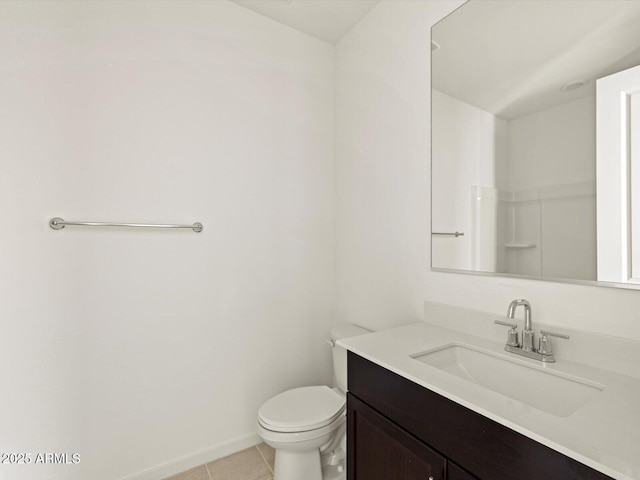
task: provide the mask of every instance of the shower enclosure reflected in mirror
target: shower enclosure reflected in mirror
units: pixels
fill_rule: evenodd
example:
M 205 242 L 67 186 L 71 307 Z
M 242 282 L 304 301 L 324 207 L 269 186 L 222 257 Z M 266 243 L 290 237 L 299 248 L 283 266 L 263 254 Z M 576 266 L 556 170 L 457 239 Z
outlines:
M 467 2 L 432 28 L 432 266 L 433 270 L 479 273 L 632 288 L 640 288 L 631 272 L 633 248 L 630 208 L 624 206 L 632 202 L 630 173 L 605 182 L 596 177 L 596 172 L 620 170 L 609 162 L 621 162 L 624 172 L 631 172 L 635 156 L 640 164 L 640 149 L 623 151 L 620 158 L 602 152 L 600 146 L 601 106 L 601 79 L 640 65 L 640 3 L 623 0 L 519 1 L 487 0 Z M 626 131 L 605 134 L 624 143 L 631 127 L 625 124 L 617 126 Z M 622 92 L 623 105 L 635 105 L 632 99 L 635 87 Z M 603 229 L 621 229 L 612 240 L 601 240 L 608 235 Z M 629 118 L 639 117 L 640 101 L 636 110 L 624 110 Z M 605 268 L 605 262 L 615 262 L 615 268 Z M 609 249 L 620 250 L 613 256 Z

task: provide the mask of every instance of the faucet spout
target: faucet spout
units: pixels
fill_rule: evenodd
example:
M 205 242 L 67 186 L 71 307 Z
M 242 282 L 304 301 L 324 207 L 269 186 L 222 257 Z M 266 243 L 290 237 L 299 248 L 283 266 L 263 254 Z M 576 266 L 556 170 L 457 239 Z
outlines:
M 510 303 L 507 314 L 510 319 L 514 319 L 516 308 L 521 305 L 524 307 L 524 323 L 522 345 L 522 350 L 527 351 L 534 351 L 534 335 L 532 327 L 531 312 L 531 305 L 527 300 L 521 299 L 517 299 Z
M 524 330 L 532 330 L 531 315 L 531 305 L 527 300 L 523 299 L 518 299 L 512 301 L 509 306 L 507 315 L 509 319 L 514 319 L 515 315 L 516 308 L 521 305 L 524 307 L 524 317 L 525 321 L 524 326 Z

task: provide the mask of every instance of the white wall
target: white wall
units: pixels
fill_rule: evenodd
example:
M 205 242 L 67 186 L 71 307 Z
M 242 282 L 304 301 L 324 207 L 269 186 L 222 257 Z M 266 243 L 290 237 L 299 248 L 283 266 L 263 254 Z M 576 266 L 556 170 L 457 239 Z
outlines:
M 429 172 L 429 78 L 428 49 L 430 24 L 450 10 L 453 4 L 446 2 L 385 1 L 378 4 L 336 46 L 336 259 L 336 287 L 338 318 L 372 327 L 380 327 L 420 319 L 424 294 L 424 280 L 429 258 L 429 220 L 427 183 Z
M 515 191 L 546 186 L 587 182 L 595 182 L 596 171 L 595 132 L 595 97 L 589 96 L 509 121 L 509 155 L 508 188 Z
M 429 266 L 429 192 L 430 188 L 429 159 L 430 26 L 462 2 L 429 2 L 395 1 L 381 3 L 338 44 L 336 51 L 336 132 L 337 260 L 337 317 L 343 320 L 358 321 L 371 326 L 384 326 L 423 319 L 422 302 L 428 300 L 503 314 L 512 298 L 528 298 L 533 304 L 533 319 L 541 322 L 640 340 L 640 292 L 636 291 L 515 279 L 431 272 Z
M 200 452 L 199 461 L 255 441 L 255 415 L 260 403 L 280 390 L 305 384 L 331 381 L 329 348 L 323 343 L 332 319 L 334 247 L 333 240 L 333 47 L 228 2 L 57 2 L 0 2 L 0 203 L 4 217 L 0 225 L 0 304 L 1 452 L 80 452 L 80 465 L 0 466 L 0 480 L 116 480 Z M 203 222 L 204 233 L 84 229 L 50 230 L 48 220 L 56 215 L 68 220 L 180 223 Z M 143 478 L 159 478 L 173 472 L 169 466 Z

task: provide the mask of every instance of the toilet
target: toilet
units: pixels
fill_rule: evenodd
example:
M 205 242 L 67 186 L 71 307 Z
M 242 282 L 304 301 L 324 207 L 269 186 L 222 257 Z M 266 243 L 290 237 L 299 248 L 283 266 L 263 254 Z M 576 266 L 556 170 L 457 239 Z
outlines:
M 275 458 L 274 480 L 342 480 L 346 478 L 345 469 L 346 453 L 346 424 L 347 350 L 335 345 L 336 340 L 370 333 L 370 331 L 352 324 L 344 324 L 331 328 L 329 342 L 332 347 L 335 389 L 324 385 L 295 388 L 281 393 L 266 401 L 258 410 L 258 433 L 265 443 L 276 450 Z

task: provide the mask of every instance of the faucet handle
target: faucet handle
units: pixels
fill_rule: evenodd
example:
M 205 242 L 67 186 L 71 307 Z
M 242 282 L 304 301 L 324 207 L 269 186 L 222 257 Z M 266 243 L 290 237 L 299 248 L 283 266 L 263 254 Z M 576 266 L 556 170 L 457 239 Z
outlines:
M 541 330 L 540 333 L 542 335 L 539 341 L 539 345 L 538 352 L 542 355 L 551 356 L 553 355 L 551 341 L 548 337 L 555 337 L 565 339 L 570 339 L 570 335 L 561 334 L 544 330 Z
M 541 329 L 540 334 L 544 336 L 550 336 L 565 339 L 570 339 L 570 336 L 565 334 L 562 334 L 554 332 L 543 330 L 542 331 Z
M 519 347 L 520 345 L 518 341 L 517 324 L 503 321 L 499 320 L 494 320 L 494 323 L 499 325 L 506 326 L 511 328 L 508 333 L 507 345 L 515 347 Z

